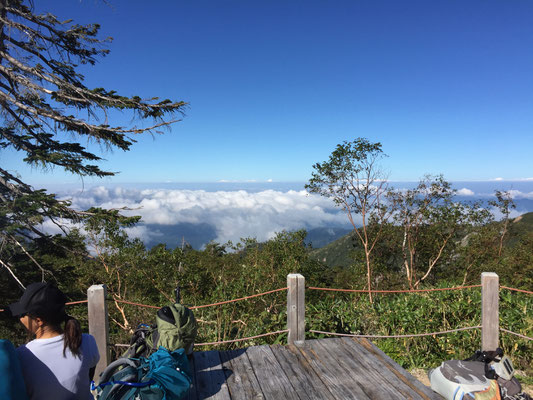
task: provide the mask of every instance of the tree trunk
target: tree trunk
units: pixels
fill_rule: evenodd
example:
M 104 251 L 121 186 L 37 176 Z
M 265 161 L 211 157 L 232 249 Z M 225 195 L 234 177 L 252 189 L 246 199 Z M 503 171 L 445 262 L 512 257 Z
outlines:
M 367 270 L 367 281 L 369 297 L 370 303 L 373 303 L 373 299 L 371 289 L 371 276 L 370 257 L 370 252 L 368 251 L 368 247 L 366 243 L 365 244 L 365 251 Z

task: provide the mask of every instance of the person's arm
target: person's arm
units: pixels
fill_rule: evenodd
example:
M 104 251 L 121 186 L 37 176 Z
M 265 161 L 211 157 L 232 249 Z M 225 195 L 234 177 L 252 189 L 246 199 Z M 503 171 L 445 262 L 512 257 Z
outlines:
M 93 381 L 97 364 L 99 361 L 100 357 L 96 342 L 93 336 L 88 334 L 82 334 L 83 342 L 85 345 L 88 353 L 87 357 L 91 359 L 91 364 L 93 365 L 89 370 L 89 381 Z

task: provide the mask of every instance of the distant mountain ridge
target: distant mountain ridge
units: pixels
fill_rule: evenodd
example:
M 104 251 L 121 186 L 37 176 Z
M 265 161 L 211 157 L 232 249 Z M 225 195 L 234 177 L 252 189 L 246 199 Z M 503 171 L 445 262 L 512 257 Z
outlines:
M 343 236 L 319 248 L 313 248 L 310 253 L 312 257 L 326 264 L 331 267 L 349 267 L 353 262 L 353 258 L 352 253 L 354 249 L 360 246 L 359 240 L 355 237 L 353 232 L 351 231 Z M 533 231 L 533 212 L 529 212 L 521 215 L 511 221 L 508 230 L 508 245 L 512 246 L 523 236 Z
M 315 228 L 307 230 L 307 235 L 305 241 L 307 245 L 311 245 L 313 249 L 317 249 L 325 246 L 348 234 L 353 230 L 349 228 L 337 227 L 325 227 L 321 228 Z

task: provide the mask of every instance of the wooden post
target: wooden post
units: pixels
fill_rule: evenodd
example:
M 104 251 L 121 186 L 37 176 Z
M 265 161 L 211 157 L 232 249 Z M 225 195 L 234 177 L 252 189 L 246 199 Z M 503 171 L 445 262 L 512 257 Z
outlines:
M 482 344 L 481 346 L 483 351 L 494 351 L 498 347 L 499 339 L 499 278 L 497 274 L 492 272 L 483 272 L 481 276 L 482 294 Z
M 110 358 L 108 350 L 109 334 L 108 313 L 106 300 L 107 294 L 107 289 L 105 285 L 93 285 L 87 290 L 88 304 L 88 314 L 89 332 L 95 339 L 100 355 L 100 359 L 96 367 L 94 381 L 97 382 L 100 374 L 106 367 Z
M 288 292 L 287 297 L 287 329 L 289 330 L 288 335 L 288 344 L 293 344 L 300 346 L 304 344 L 305 338 L 305 278 L 300 274 L 289 274 L 287 277 Z

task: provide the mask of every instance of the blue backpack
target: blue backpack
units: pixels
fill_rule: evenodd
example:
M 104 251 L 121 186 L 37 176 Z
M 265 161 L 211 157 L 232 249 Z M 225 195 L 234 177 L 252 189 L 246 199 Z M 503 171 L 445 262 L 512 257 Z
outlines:
M 170 352 L 162 346 L 148 358 L 120 358 L 108 365 L 101 375 L 99 385 L 92 385 L 92 390 L 97 390 L 97 400 L 128 400 L 132 399 L 153 400 L 178 400 L 184 398 L 188 391 L 192 381 L 188 361 L 183 348 Z
M 27 400 L 28 398 L 19 360 L 12 343 L 8 340 L 1 339 L 0 342 L 0 399 L 13 400 Z

